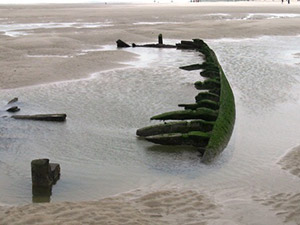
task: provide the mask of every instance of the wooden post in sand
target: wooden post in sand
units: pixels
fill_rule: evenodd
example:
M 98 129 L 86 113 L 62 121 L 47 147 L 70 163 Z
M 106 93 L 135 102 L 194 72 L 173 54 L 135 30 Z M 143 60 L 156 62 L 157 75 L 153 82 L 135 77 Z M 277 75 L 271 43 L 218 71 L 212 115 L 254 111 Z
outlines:
M 42 201 L 46 201 L 50 200 L 50 197 L 52 193 L 52 187 L 60 177 L 60 165 L 58 164 L 53 163 L 49 163 L 49 159 L 34 159 L 36 160 L 32 160 L 31 165 L 32 185 L 32 189 L 33 199 L 40 199 L 40 197 L 42 197 L 47 200 Z
M 159 34 L 158 37 L 158 44 L 161 44 L 162 46 L 163 42 L 163 38 L 162 34 Z
M 53 185 L 60 177 L 60 165 L 55 163 L 49 163 L 49 159 L 36 159 L 31 162 L 32 186 L 33 185 L 34 186 L 47 187 Z
M 49 163 L 49 159 L 36 159 L 31 162 L 31 166 L 32 184 L 33 186 L 48 187 L 52 185 L 53 181 L 51 177 L 51 171 Z

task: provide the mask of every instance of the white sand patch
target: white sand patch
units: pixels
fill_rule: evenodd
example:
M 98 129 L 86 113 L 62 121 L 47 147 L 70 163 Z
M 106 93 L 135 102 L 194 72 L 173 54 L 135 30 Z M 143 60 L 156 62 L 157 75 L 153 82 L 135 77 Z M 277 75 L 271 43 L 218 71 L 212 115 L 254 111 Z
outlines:
M 281 164 L 282 169 L 287 170 L 292 174 L 299 177 L 300 179 L 300 146 L 297 146 L 287 153 L 278 163 L 280 166 Z M 300 206 L 300 203 L 299 204 Z

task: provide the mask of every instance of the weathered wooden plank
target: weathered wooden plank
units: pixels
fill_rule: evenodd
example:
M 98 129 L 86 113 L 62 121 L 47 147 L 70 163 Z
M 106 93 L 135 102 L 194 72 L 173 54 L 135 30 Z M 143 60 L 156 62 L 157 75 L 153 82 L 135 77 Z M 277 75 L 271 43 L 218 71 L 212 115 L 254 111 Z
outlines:
M 15 115 L 11 117 L 15 119 L 26 120 L 34 120 L 45 121 L 49 121 L 62 122 L 66 120 L 66 114 L 38 114 L 34 115 Z

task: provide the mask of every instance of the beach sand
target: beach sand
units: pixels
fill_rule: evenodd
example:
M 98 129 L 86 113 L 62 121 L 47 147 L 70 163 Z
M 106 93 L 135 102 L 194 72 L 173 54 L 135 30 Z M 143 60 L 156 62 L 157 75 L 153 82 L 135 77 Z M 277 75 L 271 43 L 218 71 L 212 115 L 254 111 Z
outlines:
M 288 152 L 288 153 L 277 163 L 283 167 L 281 168 L 288 171 L 292 174 L 300 178 L 300 160 L 299 162 L 300 154 L 300 146 L 297 146 Z
M 291 5 L 282 5 L 278 2 L 245 2 L 231 3 L 200 3 L 179 5 L 165 4 L 135 5 L 106 5 L 102 4 L 92 5 L 60 5 L 0 6 L 1 22 L 7 22 L 21 25 L 30 23 L 36 25 L 34 29 L 28 31 L 30 35 L 23 35 L 15 37 L 0 34 L 0 69 L 0 88 L 15 88 L 19 87 L 64 80 L 84 78 L 95 72 L 101 71 L 122 66 L 127 61 L 133 60 L 135 56 L 127 52 L 113 51 L 99 51 L 86 55 L 79 54 L 84 50 L 107 44 L 114 45 L 116 40 L 120 38 L 129 43 L 156 42 L 158 33 L 163 33 L 164 39 L 174 39 L 178 40 L 196 38 L 210 39 L 221 38 L 247 38 L 265 35 L 297 35 L 300 28 L 299 17 L 288 17 L 281 19 L 262 19 L 259 14 L 275 15 L 282 14 L 296 14 L 300 12 L 300 5 L 293 1 Z M 56 24 L 54 28 L 42 28 L 46 23 Z M 258 19 L 252 18 L 247 18 L 248 14 L 257 14 Z M 83 27 L 95 24 L 104 27 L 87 28 Z M 69 23 L 77 23 L 77 27 L 72 27 Z M 29 56 L 49 56 L 47 57 L 27 57 Z M 19 31 L 16 27 L 13 32 Z
M 102 45 L 114 45 L 119 38 L 129 43 L 155 42 L 158 34 L 163 33 L 165 39 L 174 39 L 178 40 L 196 38 L 209 39 L 232 38 L 247 38 L 271 35 L 299 35 L 300 25 L 300 4 L 294 1 L 289 5 L 279 2 L 244 2 L 181 4 L 119 5 L 90 4 L 78 5 L 32 5 L 28 6 L 14 5 L 0 5 L 0 23 L 4 21 L 21 25 L 30 23 L 35 24 L 33 29 L 19 29 L 3 31 L 0 35 L 0 89 L 9 89 L 60 81 L 87 78 L 96 72 L 127 66 L 138 56 L 130 52 L 103 49 L 94 51 Z M 300 224 L 300 192 L 283 192 L 271 186 L 270 192 L 237 184 L 234 190 L 223 190 L 222 186 L 213 192 L 204 189 L 166 188 L 147 190 L 135 190 L 98 200 L 86 202 L 67 202 L 20 205 L 0 205 L 0 224 L 111 224 L 202 224 L 224 224 L 228 225 L 241 224 L 273 225 L 278 224 Z M 280 167 L 275 161 L 272 167 L 276 174 L 279 170 L 286 179 L 300 179 L 299 146 L 279 160 Z M 53 23 L 54 28 L 42 28 L 45 23 Z M 86 27 L 95 25 L 99 26 L 94 28 Z M 89 55 L 84 53 L 90 50 Z

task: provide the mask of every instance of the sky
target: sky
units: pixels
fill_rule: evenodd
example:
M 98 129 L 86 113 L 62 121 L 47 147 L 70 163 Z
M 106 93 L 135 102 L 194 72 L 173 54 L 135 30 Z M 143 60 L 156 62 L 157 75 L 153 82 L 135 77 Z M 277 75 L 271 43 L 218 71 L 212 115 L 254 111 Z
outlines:
M 110 3 L 125 2 L 144 3 L 152 3 L 155 1 L 153 0 L 0 0 L 0 4 L 29 4 L 48 3 L 101 3 L 105 2 Z M 174 3 L 180 3 L 187 2 L 190 0 L 173 0 Z M 165 3 L 169 3 L 172 1 L 170 0 L 156 0 L 156 2 Z

